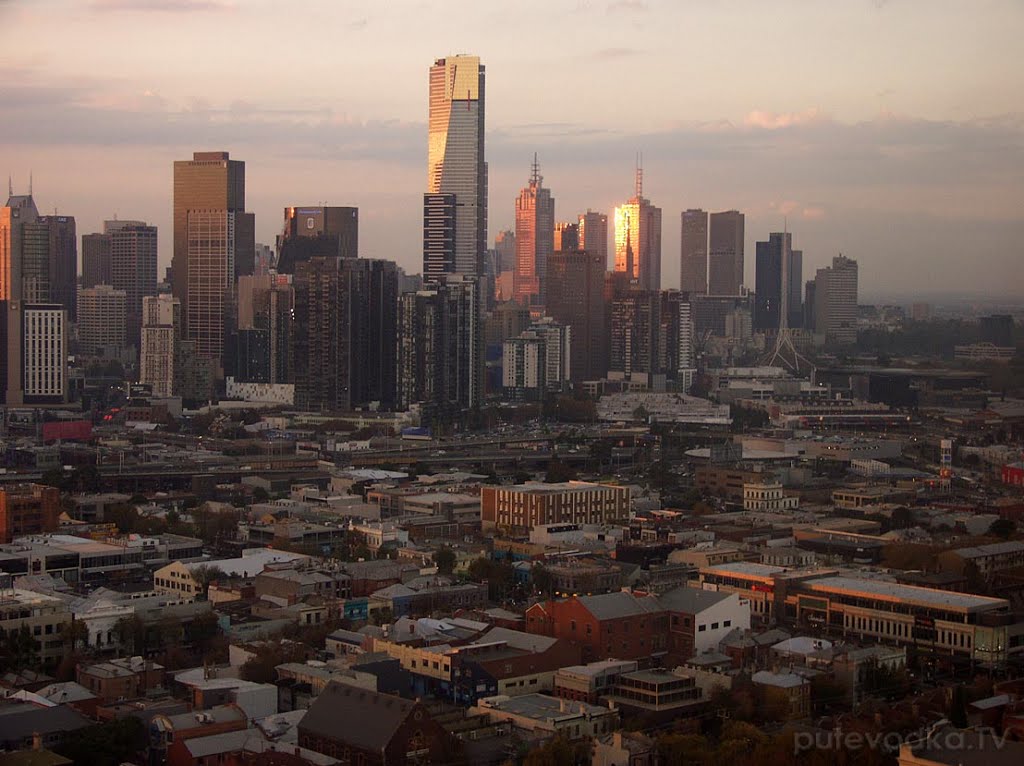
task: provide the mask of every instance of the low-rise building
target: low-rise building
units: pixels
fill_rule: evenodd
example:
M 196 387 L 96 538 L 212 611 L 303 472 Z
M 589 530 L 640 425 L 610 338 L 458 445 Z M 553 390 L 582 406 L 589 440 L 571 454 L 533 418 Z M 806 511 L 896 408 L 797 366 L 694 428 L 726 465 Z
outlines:
M 758 512 L 779 512 L 795 510 L 799 507 L 799 496 L 786 493 L 781 483 L 777 482 L 744 483 L 743 492 L 743 506 L 745 511 Z
M 640 670 L 622 674 L 613 688 L 607 698 L 625 711 L 641 715 L 652 715 L 659 718 L 671 716 L 675 717 L 702 705 L 702 690 L 696 684 L 694 676 L 683 671 L 671 671 L 663 669 Z
M 165 687 L 165 670 L 163 666 L 139 656 L 124 658 L 119 658 L 97 663 L 80 663 L 76 670 L 76 682 L 107 703 L 121 699 L 131 699 L 143 696 L 149 691 Z
M 31 650 L 38 663 L 47 668 L 53 668 L 65 655 L 64 629 L 66 624 L 72 622 L 72 613 L 65 601 L 57 597 L 11 587 L 0 592 L 0 635 L 9 636 L 23 635 L 32 639 Z
M 615 685 L 622 674 L 637 670 L 638 664 L 636 660 L 626 661 L 608 659 L 581 665 L 570 666 L 559 669 L 553 680 L 553 694 L 558 697 L 595 704 Z
M 630 490 L 626 487 L 577 481 L 559 483 L 545 483 L 533 482 L 509 487 L 485 486 L 481 488 L 481 517 L 483 529 L 487 531 L 497 529 L 527 533 L 536 525 L 560 523 L 591 524 L 605 524 L 611 521 L 628 517 L 630 509 Z
M 616 710 L 579 701 L 572 701 L 540 694 L 527 694 L 515 697 L 498 695 L 481 699 L 476 706 L 470 709 L 471 714 L 486 714 L 494 721 L 506 721 L 522 730 L 560 735 L 569 739 L 590 738 L 610 733 L 619 727 L 619 715 Z
M 1024 567 L 1024 542 L 1016 541 L 1006 541 L 991 544 L 953 550 L 939 554 L 938 561 L 941 568 L 959 575 L 966 574 L 971 567 L 981 577 L 988 579 L 998 572 L 1009 569 Z
M 751 682 L 756 686 L 761 686 L 776 690 L 788 701 L 788 718 L 803 718 L 810 714 L 810 681 L 803 676 L 793 673 L 778 673 L 766 671 L 758 671 L 751 676 Z

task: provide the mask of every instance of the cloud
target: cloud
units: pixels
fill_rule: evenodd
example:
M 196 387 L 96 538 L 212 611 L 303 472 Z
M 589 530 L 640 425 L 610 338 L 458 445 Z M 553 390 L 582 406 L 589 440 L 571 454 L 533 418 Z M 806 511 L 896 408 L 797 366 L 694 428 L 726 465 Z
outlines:
M 817 206 L 809 206 L 802 209 L 801 213 L 801 217 L 806 220 L 821 220 L 825 218 L 826 213 L 823 207 Z
M 94 0 L 90 5 L 93 10 L 101 12 L 141 12 L 184 13 L 233 10 L 235 4 L 226 0 Z
M 626 13 L 630 14 L 641 13 L 646 13 L 649 9 L 648 3 L 643 0 L 616 0 L 607 6 L 607 11 L 609 14 L 618 13 Z
M 757 110 L 749 112 L 743 121 L 746 126 L 772 130 L 791 127 L 819 121 L 827 119 L 815 106 L 800 112 L 779 113 Z
M 636 56 L 642 53 L 639 49 L 624 47 L 609 47 L 597 51 L 591 56 L 595 59 L 602 60 L 614 60 Z

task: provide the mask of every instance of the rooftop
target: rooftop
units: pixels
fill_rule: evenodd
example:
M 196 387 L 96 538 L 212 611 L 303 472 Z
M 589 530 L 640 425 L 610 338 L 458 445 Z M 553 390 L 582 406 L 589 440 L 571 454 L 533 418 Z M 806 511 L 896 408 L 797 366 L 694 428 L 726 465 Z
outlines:
M 767 671 L 759 671 L 751 676 L 752 683 L 784 688 L 794 688 L 802 686 L 807 683 L 806 679 L 799 675 L 792 673 L 774 673 Z
M 806 581 L 803 586 L 812 590 L 833 591 L 853 595 L 865 595 L 881 600 L 920 606 L 960 610 L 971 612 L 1008 608 L 1009 603 L 1005 599 L 906 585 L 890 582 L 841 576 L 827 576 L 820 578 Z
M 638 597 L 631 593 L 621 591 L 612 593 L 590 596 L 578 597 L 578 601 L 599 620 L 617 619 L 641 614 L 661 611 L 662 607 L 654 597 Z
M 726 575 L 743 575 L 767 578 L 788 571 L 785 567 L 742 561 L 726 563 L 701 568 L 701 573 L 712 573 Z
M 1003 542 L 995 543 L 980 546 L 957 549 L 953 552 L 963 558 L 968 559 L 981 558 L 991 556 L 1024 552 L 1024 542 L 1016 541 L 1007 541 Z
M 492 709 L 537 721 L 552 721 L 583 716 L 596 716 L 610 713 L 609 708 L 578 701 L 569 701 L 542 694 L 533 693 L 511 697 L 501 695 L 483 698 L 478 702 L 481 708 Z

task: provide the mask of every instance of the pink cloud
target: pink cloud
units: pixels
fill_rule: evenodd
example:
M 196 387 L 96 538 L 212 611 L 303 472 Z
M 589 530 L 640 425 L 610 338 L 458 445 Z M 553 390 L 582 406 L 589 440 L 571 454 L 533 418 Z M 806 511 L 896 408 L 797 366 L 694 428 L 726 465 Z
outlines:
M 784 128 L 816 122 L 826 119 L 824 114 L 816 107 L 812 107 L 800 112 L 777 113 L 759 110 L 755 110 L 747 114 L 744 120 L 745 126 L 771 130 Z

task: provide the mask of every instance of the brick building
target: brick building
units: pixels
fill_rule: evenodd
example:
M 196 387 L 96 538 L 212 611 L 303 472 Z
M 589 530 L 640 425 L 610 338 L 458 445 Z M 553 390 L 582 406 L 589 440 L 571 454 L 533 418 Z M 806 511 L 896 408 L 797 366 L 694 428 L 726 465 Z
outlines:
M 17 536 L 54 532 L 57 530 L 60 511 L 60 492 L 57 488 L 36 484 L 11 485 L 0 490 L 0 542 L 9 543 Z
M 481 514 L 482 528 L 486 531 L 497 528 L 518 532 L 529 532 L 534 526 L 560 523 L 601 524 L 628 517 L 630 509 L 630 491 L 628 487 L 576 481 L 559 483 L 541 483 L 533 482 L 509 487 L 501 486 L 481 486 Z

